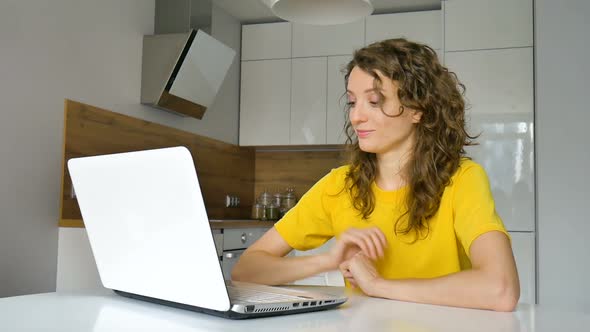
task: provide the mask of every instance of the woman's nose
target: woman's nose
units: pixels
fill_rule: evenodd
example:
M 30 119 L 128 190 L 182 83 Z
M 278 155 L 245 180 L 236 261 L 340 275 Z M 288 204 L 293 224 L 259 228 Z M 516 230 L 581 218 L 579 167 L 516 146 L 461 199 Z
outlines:
M 350 109 L 349 114 L 349 118 L 351 122 L 353 125 L 361 123 L 367 121 L 366 114 L 360 105 L 356 104 L 358 105 L 356 105 Z

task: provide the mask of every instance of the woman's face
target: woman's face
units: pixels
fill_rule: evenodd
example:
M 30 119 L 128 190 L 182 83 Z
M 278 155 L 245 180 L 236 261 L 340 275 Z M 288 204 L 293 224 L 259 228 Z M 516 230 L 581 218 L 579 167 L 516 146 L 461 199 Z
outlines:
M 381 95 L 375 90 L 373 76 L 365 72 L 358 67 L 354 67 L 349 76 L 347 91 L 348 101 L 350 108 L 349 118 L 358 138 L 359 146 L 362 151 L 379 154 L 397 151 L 404 152 L 413 145 L 413 136 L 415 129 L 415 124 L 419 122 L 421 113 L 407 108 L 401 115 L 397 116 L 400 112 L 400 102 L 397 96 L 397 83 L 379 73 L 378 74 L 381 80 L 381 93 L 385 98 L 382 105 L 380 101 Z

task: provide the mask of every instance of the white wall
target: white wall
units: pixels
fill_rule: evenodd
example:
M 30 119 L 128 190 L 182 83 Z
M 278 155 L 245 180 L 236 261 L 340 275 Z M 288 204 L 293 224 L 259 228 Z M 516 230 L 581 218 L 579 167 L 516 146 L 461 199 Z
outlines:
M 142 36 L 153 33 L 155 1 L 141 0 L 57 0 L 47 1 L 25 0 L 1 0 L 0 5 L 0 147 L 1 164 L 0 169 L 0 297 L 55 290 L 58 242 L 59 201 L 63 136 L 63 99 L 69 98 L 125 114 L 188 131 L 212 136 L 236 144 L 239 84 L 237 78 L 239 58 L 231 68 L 230 79 L 236 82 L 225 82 L 219 95 L 225 98 L 216 101 L 203 120 L 182 117 L 138 104 L 140 96 Z M 220 23 L 213 26 L 213 35 L 228 45 L 239 50 L 240 24 L 224 13 L 216 9 L 214 13 Z M 71 239 L 72 250 L 64 251 L 76 255 L 73 244 L 85 238 Z M 76 257 L 65 257 L 64 262 L 74 262 Z M 70 232 L 64 236 L 75 236 Z
M 63 98 L 71 98 L 131 114 L 150 115 L 153 119 L 173 117 L 147 110 L 137 104 L 139 99 L 140 66 L 142 35 L 153 32 L 154 3 L 150 1 L 83 1 L 71 0 L 49 1 L 10 0 L 0 2 L 0 116 L 0 153 L 2 160 L 0 171 L 0 296 L 51 291 L 55 290 L 58 237 L 58 222 L 63 125 Z
M 538 299 L 540 304 L 574 306 L 590 310 L 590 241 L 590 153 L 588 133 L 590 122 L 590 109 L 588 98 L 588 90 L 590 86 L 590 46 L 588 34 L 590 30 L 590 1 L 584 0 L 555 1 L 551 0 L 536 0 L 535 17 L 536 129 L 537 163 L 538 266 Z

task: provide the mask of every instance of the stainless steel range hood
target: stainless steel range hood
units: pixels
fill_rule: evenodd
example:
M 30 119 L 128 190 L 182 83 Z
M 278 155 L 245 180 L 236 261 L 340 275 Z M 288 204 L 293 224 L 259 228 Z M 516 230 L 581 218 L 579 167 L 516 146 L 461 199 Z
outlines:
M 141 103 L 149 105 L 176 113 L 201 119 L 208 107 L 212 104 L 234 58 L 237 52 L 200 30 L 192 30 L 188 33 L 168 34 L 160 34 L 144 36 L 143 43 L 142 72 Z

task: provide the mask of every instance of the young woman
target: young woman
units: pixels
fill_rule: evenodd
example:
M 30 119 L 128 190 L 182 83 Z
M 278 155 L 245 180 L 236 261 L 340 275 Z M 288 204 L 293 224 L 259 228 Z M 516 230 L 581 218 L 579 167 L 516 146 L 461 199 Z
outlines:
M 357 287 L 369 296 L 424 303 L 505 311 L 513 311 L 519 298 L 519 282 L 508 233 L 496 212 L 486 173 L 481 166 L 465 157 L 464 147 L 473 144 L 465 129 L 465 105 L 462 95 L 464 88 L 455 75 L 439 63 L 436 53 L 428 46 L 401 39 L 392 39 L 372 44 L 355 52 L 345 75 L 349 117 L 346 129 L 352 158 L 350 164 L 333 170 L 314 185 L 278 223 L 244 253 L 232 273 L 233 279 L 265 284 L 281 284 L 339 268 L 350 287 Z M 293 249 L 306 250 L 318 247 L 334 236 L 338 240 L 327 254 L 302 257 L 284 257 Z

